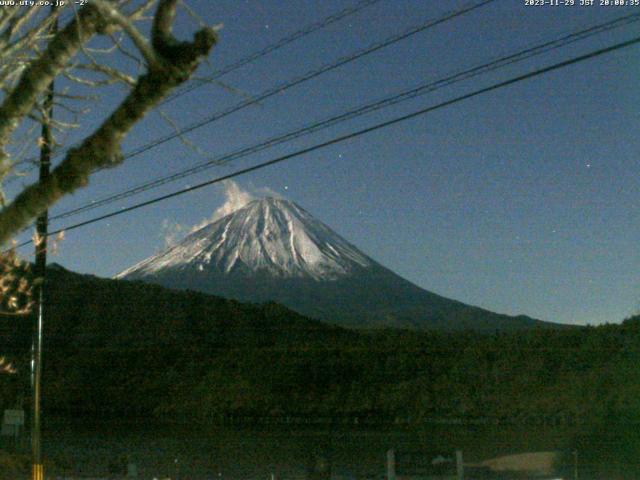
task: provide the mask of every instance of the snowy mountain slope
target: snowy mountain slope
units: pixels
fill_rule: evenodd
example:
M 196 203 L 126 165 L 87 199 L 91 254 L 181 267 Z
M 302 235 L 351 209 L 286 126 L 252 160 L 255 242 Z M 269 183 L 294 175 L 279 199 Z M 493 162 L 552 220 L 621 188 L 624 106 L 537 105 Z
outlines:
M 356 268 L 372 266 L 374 262 L 356 248 L 294 203 L 279 199 L 269 198 L 252 202 L 243 208 L 191 234 L 177 245 L 130 268 L 119 274 L 117 278 L 135 278 L 153 275 L 168 269 L 196 269 L 200 271 L 211 269 L 226 273 L 239 271 L 267 273 L 280 278 L 311 278 L 317 280 L 330 280 L 349 273 Z
M 177 245 L 147 259 L 120 273 L 117 278 L 155 283 L 170 288 L 195 290 L 244 301 L 257 302 L 275 301 L 308 316 L 347 327 L 390 327 L 449 330 L 469 329 L 486 331 L 507 330 L 553 325 L 522 316 L 514 317 L 498 314 L 443 297 L 418 287 L 377 263 L 294 203 L 280 199 L 268 198 L 249 203 L 244 207 L 192 233 Z

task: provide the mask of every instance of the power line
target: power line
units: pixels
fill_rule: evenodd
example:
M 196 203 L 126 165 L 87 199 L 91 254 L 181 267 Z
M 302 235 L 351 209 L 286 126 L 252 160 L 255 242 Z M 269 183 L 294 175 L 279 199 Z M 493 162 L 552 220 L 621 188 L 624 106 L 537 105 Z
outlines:
M 526 80 L 618 50 L 640 43 L 640 36 L 635 38 L 567 60 L 503 81 L 494 84 L 457 97 L 378 124 L 317 144 L 229 174 L 140 203 L 50 232 L 49 235 L 54 235 L 64 231 L 69 231 L 129 212 L 147 206 L 200 189 L 207 186 L 233 178 L 310 153 L 323 148 L 355 138 L 458 103 L 465 100 Z M 17 248 L 30 244 L 32 239 L 15 246 Z
M 441 24 L 489 4 L 497 0 L 484 0 L 450 11 L 435 19 L 428 20 L 419 25 L 381 41 L 373 43 L 364 49 L 340 58 L 331 63 L 310 71 L 285 83 L 267 90 L 257 96 L 239 103 L 192 124 L 176 132 L 160 137 L 125 154 L 123 160 L 137 156 L 160 145 L 212 123 L 240 110 L 260 102 L 328 72 L 403 40 L 423 31 Z M 96 171 L 105 169 L 101 168 Z
M 504 67 L 590 37 L 594 35 L 636 22 L 640 20 L 640 13 L 617 18 L 608 22 L 596 25 L 518 52 L 448 76 L 439 80 L 427 83 L 372 103 L 366 104 L 355 109 L 306 126 L 292 132 L 270 138 L 260 143 L 201 163 L 175 173 L 148 181 L 119 193 L 110 195 L 51 217 L 52 220 L 67 218 L 138 194 L 198 173 L 213 167 L 223 165 L 274 146 L 343 122 L 451 85 Z
M 333 62 L 319 67 L 289 81 L 271 88 L 254 97 L 217 112 L 197 122 L 192 123 L 176 132 L 163 136 L 128 152 L 124 156 L 125 160 L 139 155 L 158 146 L 230 115 L 245 108 L 259 103 L 303 83 L 368 55 L 431 28 L 491 3 L 497 0 L 483 0 L 478 2 L 447 13 L 436 19 L 432 19 L 379 42 L 375 42 L 364 49 L 340 58 Z M 66 150 L 57 155 L 62 155 Z
M 370 45 L 362 50 L 340 58 L 333 63 L 324 65 L 318 69 L 309 72 L 287 83 L 268 90 L 259 96 L 236 105 L 231 108 L 215 114 L 178 132 L 168 135 L 140 147 L 136 150 L 129 152 L 123 156 L 123 161 L 127 159 L 140 154 L 157 146 L 203 126 L 211 123 L 230 114 L 280 93 L 299 84 L 342 66 L 418 33 L 446 22 L 457 17 L 492 3 L 497 0 L 482 0 L 449 12 L 433 20 L 428 20 L 417 27 L 412 27 L 404 32 L 391 36 L 384 40 Z M 94 172 L 103 170 L 108 167 L 101 167 Z
M 289 81 L 271 88 L 254 97 L 239 103 L 229 108 L 215 113 L 204 119 L 187 126 L 179 131 L 166 135 L 139 147 L 125 154 L 124 159 L 132 158 L 180 136 L 212 123 L 247 107 L 258 103 L 326 73 L 336 69 L 419 33 L 492 3 L 497 0 L 483 0 L 447 13 L 435 19 L 427 21 L 419 25 L 381 41 L 372 44 L 360 51 L 341 57 L 332 63 L 321 66 Z
M 175 92 L 164 100 L 161 104 L 167 103 L 202 86 L 208 82 L 215 80 L 233 71 L 291 43 L 312 33 L 328 26 L 346 17 L 354 14 L 380 1 L 381 0 L 364 0 L 352 7 L 348 7 L 317 22 L 311 24 L 283 38 L 268 46 L 224 67 L 201 80 L 197 84 L 193 84 Z
M 225 66 L 193 84 L 174 92 L 168 97 L 163 100 L 160 105 L 165 104 L 204 85 L 244 66 L 251 63 L 312 33 L 357 13 L 368 7 L 380 2 L 382 0 L 362 0 L 353 6 L 346 8 L 308 25 L 287 36 L 282 38 L 262 49 L 252 53 L 232 63 Z M 18 165 L 34 161 L 37 158 L 28 158 L 15 163 Z M 68 150 L 68 148 L 54 155 L 56 158 Z

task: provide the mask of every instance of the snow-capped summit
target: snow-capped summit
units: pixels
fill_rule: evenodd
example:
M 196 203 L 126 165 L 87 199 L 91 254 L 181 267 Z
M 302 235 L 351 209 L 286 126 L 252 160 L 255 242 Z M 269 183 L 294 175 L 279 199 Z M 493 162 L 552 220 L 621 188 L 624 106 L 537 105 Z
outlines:
M 192 269 L 201 272 L 212 269 L 225 273 L 238 272 L 259 272 L 282 278 L 309 278 L 317 280 L 329 280 L 373 264 L 371 259 L 293 202 L 275 198 L 267 198 L 256 200 L 215 222 L 209 224 L 192 233 L 178 244 L 137 264 L 117 276 L 121 278 L 136 278 L 156 274 L 167 269 Z
M 119 274 L 118 279 L 139 280 L 172 288 L 194 290 L 243 301 L 258 302 L 275 301 L 313 318 L 348 327 L 379 327 L 428 328 L 445 330 L 468 329 L 489 331 L 517 329 L 546 324 L 527 317 L 509 317 L 458 302 L 425 290 L 408 281 L 374 261 L 295 203 L 281 199 L 267 198 L 251 202 L 224 217 L 193 232 L 176 245 L 135 265 Z

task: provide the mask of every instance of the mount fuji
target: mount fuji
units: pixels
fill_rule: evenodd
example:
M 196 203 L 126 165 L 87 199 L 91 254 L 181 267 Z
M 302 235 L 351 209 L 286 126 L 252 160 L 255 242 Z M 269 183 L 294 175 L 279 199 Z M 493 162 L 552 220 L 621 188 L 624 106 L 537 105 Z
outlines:
M 510 330 L 555 325 L 523 316 L 514 317 L 495 313 L 434 294 L 409 282 L 373 260 L 295 203 L 278 198 L 267 198 L 250 202 L 238 210 L 193 232 L 176 245 L 133 266 L 117 275 L 119 279 L 144 281 L 176 289 L 190 289 L 242 301 L 259 302 L 275 301 L 312 318 L 347 327 L 392 327 L 418 329 L 458 330 L 467 329 L 479 331 Z

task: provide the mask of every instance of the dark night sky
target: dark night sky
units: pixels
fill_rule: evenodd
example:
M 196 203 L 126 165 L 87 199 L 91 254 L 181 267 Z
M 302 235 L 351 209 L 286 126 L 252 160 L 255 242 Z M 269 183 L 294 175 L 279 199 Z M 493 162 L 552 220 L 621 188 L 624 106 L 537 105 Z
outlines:
M 635 46 L 483 95 L 394 126 L 236 179 L 240 188 L 258 196 L 271 191 L 295 201 L 378 261 L 427 290 L 495 311 L 569 323 L 619 322 L 640 306 L 638 238 L 640 122 L 640 47 Z M 640 7 L 525 6 L 525 0 L 501 0 L 381 50 L 187 135 L 188 139 L 209 155 L 222 154 L 416 85 L 623 15 L 640 12 Z M 161 108 L 178 124 L 186 125 L 336 59 L 469 2 L 453 1 L 384 0 L 219 79 L 224 85 L 208 84 Z M 226 201 L 222 186 L 213 186 L 67 234 L 54 260 L 73 270 L 109 277 L 161 248 L 178 224 L 185 230 L 206 218 Z M 188 4 L 208 23 L 224 23 L 220 41 L 202 75 L 247 55 L 312 22 L 353 4 L 346 1 L 262 0 L 189 0 Z M 465 93 L 537 68 L 636 36 L 640 23 L 636 23 L 366 116 L 101 209 L 54 223 L 56 228 L 202 181 Z M 51 209 L 54 214 L 206 159 L 176 140 L 127 161 L 124 166 L 96 174 L 89 187 Z M 172 130 L 158 114 L 152 114 L 129 136 L 125 151 Z M 84 121 L 90 126 L 118 97 L 110 90 Z M 177 32 L 184 35 L 196 28 L 190 16 L 179 17 Z

